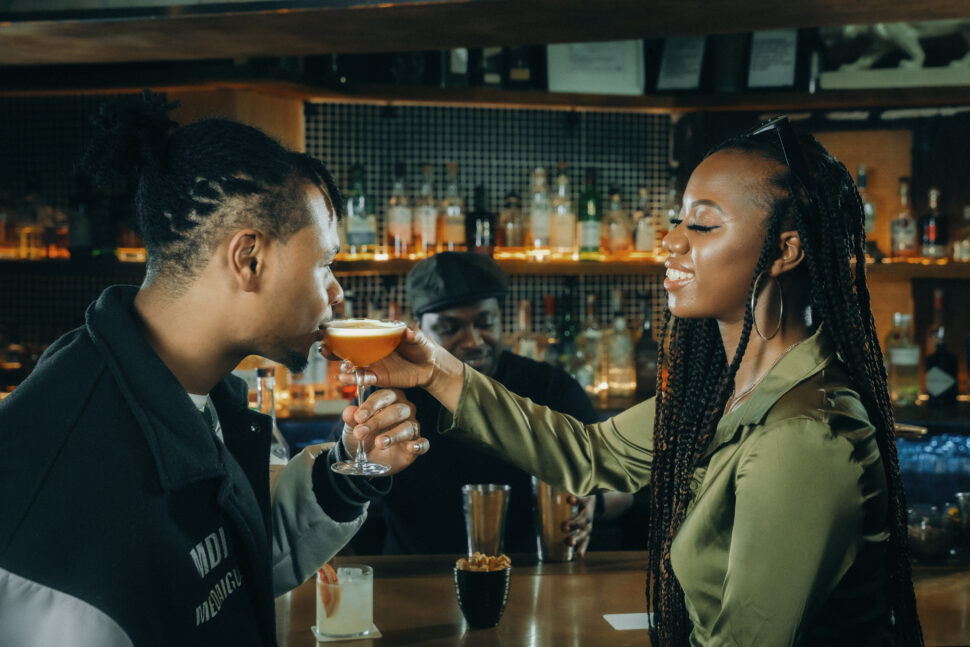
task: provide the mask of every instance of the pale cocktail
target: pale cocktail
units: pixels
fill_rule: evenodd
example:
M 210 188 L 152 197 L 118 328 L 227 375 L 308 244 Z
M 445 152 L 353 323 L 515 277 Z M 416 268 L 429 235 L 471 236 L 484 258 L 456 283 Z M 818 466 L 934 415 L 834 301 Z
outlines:
M 326 328 L 326 344 L 335 355 L 356 364 L 357 395 L 358 403 L 363 403 L 365 388 L 363 384 L 364 375 L 363 368 L 390 355 L 396 348 L 400 342 L 406 327 L 405 322 L 371 319 L 345 319 L 331 321 Z M 373 476 L 386 473 L 391 467 L 381 464 L 367 461 L 363 443 L 359 443 L 354 461 L 345 461 L 334 463 L 333 470 L 342 474 Z
M 365 635 L 373 628 L 373 572 L 370 566 L 349 564 L 340 566 L 335 571 L 319 572 L 317 577 L 316 614 L 315 632 L 321 637 L 357 637 Z

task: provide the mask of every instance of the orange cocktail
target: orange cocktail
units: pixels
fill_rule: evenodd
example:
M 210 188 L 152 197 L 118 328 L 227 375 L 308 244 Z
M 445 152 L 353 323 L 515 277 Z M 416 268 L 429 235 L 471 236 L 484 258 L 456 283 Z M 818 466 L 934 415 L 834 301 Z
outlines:
M 326 344 L 334 354 L 355 364 L 357 368 L 355 372 L 358 404 L 365 401 L 364 373 L 363 368 L 390 355 L 400 343 L 407 325 L 402 322 L 370 319 L 345 319 L 330 322 L 326 329 Z M 366 455 L 363 442 L 360 442 L 353 460 L 341 461 L 332 464 L 331 468 L 339 474 L 373 476 L 383 474 L 390 470 L 390 466 L 368 461 Z
M 405 329 L 405 323 L 398 321 L 389 321 L 370 319 L 345 319 L 331 322 L 326 328 L 327 344 L 334 354 L 359 366 L 366 366 L 388 356 L 399 344 Z

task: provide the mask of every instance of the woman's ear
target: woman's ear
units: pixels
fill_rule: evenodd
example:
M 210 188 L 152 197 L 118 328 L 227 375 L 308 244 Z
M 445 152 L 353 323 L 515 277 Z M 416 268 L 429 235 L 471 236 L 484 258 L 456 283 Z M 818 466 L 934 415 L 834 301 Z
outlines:
M 771 267 L 771 275 L 776 277 L 795 268 L 801 263 L 804 258 L 804 250 L 801 243 L 799 232 L 795 230 L 782 232 L 779 237 L 780 253 L 778 258 L 774 261 Z
M 250 229 L 245 229 L 238 232 L 230 239 L 227 250 L 228 264 L 230 272 L 239 288 L 244 291 L 251 292 L 257 290 L 259 281 L 262 276 L 265 253 L 265 239 L 260 232 Z

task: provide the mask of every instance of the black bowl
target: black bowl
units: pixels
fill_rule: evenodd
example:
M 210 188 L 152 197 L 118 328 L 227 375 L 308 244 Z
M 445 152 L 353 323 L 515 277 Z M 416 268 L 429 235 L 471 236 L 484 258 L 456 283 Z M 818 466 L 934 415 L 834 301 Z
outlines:
M 470 571 L 454 568 L 454 577 L 458 603 L 469 626 L 473 628 L 489 628 L 497 625 L 502 615 L 507 602 L 510 586 L 510 568 L 497 571 Z

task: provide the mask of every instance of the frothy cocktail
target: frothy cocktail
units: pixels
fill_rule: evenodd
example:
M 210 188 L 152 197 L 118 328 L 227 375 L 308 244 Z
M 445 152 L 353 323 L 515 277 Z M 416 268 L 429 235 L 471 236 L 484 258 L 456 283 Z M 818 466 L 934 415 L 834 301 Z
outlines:
M 367 366 L 386 357 L 393 352 L 400 342 L 406 326 L 403 322 L 371 319 L 346 319 L 332 321 L 326 328 L 327 344 L 334 354 L 359 366 Z

